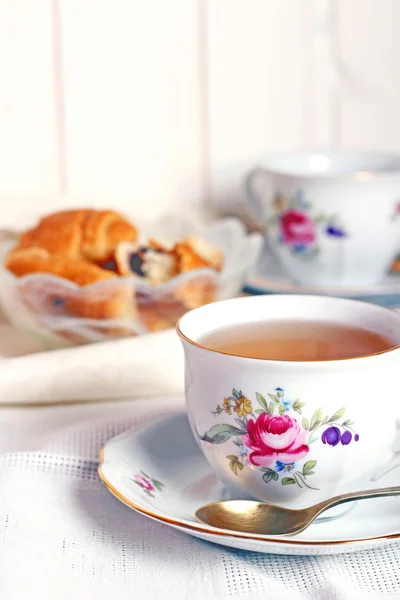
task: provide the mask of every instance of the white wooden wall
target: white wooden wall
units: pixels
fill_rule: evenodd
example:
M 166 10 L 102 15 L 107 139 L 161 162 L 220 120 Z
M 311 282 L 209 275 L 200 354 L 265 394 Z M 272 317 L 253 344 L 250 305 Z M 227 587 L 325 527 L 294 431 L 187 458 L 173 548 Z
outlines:
M 181 0 L 0 0 L 0 225 L 21 224 L 37 214 L 56 207 L 80 204 L 112 205 L 148 217 L 209 201 L 225 204 L 239 194 L 244 171 L 271 151 L 310 146 L 338 145 L 400 150 L 400 0 Z

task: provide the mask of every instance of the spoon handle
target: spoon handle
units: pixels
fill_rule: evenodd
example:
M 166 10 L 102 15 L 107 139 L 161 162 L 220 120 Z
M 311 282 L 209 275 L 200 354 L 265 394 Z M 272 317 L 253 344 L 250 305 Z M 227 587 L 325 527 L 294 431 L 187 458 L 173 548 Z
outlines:
M 334 506 L 351 501 L 372 498 L 400 495 L 400 486 L 394 486 L 390 487 L 378 488 L 355 492 L 345 493 L 331 498 L 314 505 L 314 508 L 316 512 L 316 516 L 328 509 Z

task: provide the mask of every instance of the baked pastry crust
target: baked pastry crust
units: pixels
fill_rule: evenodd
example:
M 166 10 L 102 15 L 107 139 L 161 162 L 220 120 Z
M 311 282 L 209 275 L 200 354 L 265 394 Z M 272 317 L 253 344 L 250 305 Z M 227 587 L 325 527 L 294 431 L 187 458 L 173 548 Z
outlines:
M 53 254 L 61 254 L 76 259 L 87 259 L 95 262 L 104 261 L 112 256 L 118 244 L 125 241 L 134 242 L 137 238 L 137 229 L 120 214 L 111 210 L 99 211 L 86 209 L 57 212 L 42 218 L 36 226 L 24 233 L 21 237 L 18 248 L 40 247 Z
M 74 282 L 80 286 L 85 286 L 97 282 L 117 278 L 116 274 L 101 268 L 96 265 L 85 260 L 68 257 L 63 254 L 50 254 L 50 252 L 42 248 L 36 246 L 25 248 L 12 250 L 6 258 L 5 266 L 12 272 L 19 277 L 32 273 L 47 273 L 59 276 Z
M 79 286 L 86 286 L 94 283 L 109 282 L 107 287 L 87 290 L 83 289 L 76 292 L 63 294 L 61 300 L 65 308 L 65 312 L 71 316 L 93 319 L 113 319 L 132 320 L 137 317 L 137 310 L 133 293 L 133 286 L 121 285 L 119 279 L 115 273 L 102 269 L 96 265 L 85 260 L 75 259 L 58 254 L 50 254 L 47 250 L 37 247 L 33 247 L 11 251 L 6 258 L 6 267 L 18 277 L 29 274 L 38 273 L 46 273 L 58 276 L 73 282 Z M 26 284 L 24 290 L 25 301 L 29 304 L 29 284 Z
M 396 259 L 393 263 L 391 267 L 391 271 L 396 272 L 400 272 L 400 259 Z

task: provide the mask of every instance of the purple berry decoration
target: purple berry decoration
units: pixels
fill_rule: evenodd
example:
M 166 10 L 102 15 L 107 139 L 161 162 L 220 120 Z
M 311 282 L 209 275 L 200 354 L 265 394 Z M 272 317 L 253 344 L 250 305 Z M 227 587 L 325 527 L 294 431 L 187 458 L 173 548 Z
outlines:
M 351 442 L 352 436 L 351 432 L 348 430 L 347 430 L 342 434 L 341 439 L 341 444 L 343 445 L 347 445 Z
M 359 440 L 359 434 L 355 434 L 354 439 L 356 442 Z
M 321 439 L 324 444 L 327 444 L 332 446 L 336 446 L 341 440 L 341 433 L 339 428 L 335 426 L 332 426 L 328 428 L 322 433 Z

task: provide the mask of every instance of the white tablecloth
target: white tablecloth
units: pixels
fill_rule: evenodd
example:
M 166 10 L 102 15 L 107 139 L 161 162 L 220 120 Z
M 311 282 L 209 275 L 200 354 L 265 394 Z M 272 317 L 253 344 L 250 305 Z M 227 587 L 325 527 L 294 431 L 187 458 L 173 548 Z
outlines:
M 176 600 L 233 599 L 281 599 L 336 600 L 360 598 L 400 598 L 400 579 L 399 574 L 400 546 L 394 545 L 384 550 L 332 557 L 283 557 L 237 551 L 208 544 L 138 515 L 112 497 L 97 476 L 97 460 L 100 447 L 110 437 L 130 427 L 135 427 L 183 406 L 182 396 L 167 396 L 101 403 L 23 408 L 0 407 L 0 600 L 43 599 L 143 600 L 172 598 Z

